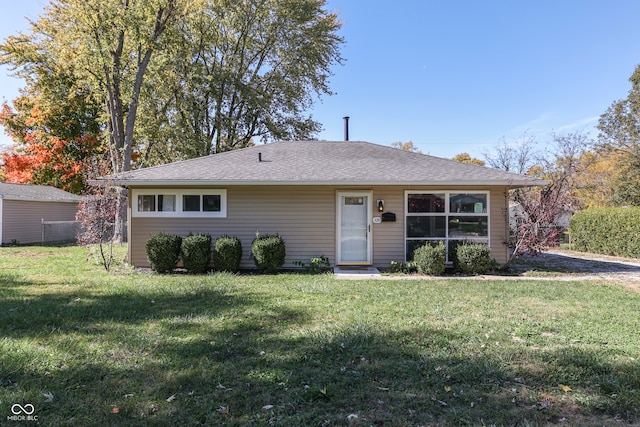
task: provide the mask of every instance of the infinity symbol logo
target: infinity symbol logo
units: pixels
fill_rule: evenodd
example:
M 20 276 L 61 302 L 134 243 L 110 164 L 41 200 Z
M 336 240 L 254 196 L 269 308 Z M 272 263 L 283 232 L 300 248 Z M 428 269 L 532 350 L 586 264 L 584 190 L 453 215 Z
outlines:
M 26 404 L 23 406 L 19 404 L 13 404 L 11 408 L 12 413 L 15 415 L 19 415 L 23 413 L 27 415 L 32 415 L 35 411 L 35 407 L 31 404 Z

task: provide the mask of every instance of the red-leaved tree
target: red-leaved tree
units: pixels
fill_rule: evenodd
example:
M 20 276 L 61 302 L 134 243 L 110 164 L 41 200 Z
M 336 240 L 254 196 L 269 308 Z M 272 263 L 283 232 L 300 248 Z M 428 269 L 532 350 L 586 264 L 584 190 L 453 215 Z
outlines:
M 97 109 L 80 97 L 61 101 L 56 105 L 51 104 L 43 95 L 34 90 L 30 93 L 25 92 L 13 101 L 13 108 L 5 102 L 0 109 L 0 123 L 14 142 L 13 146 L 2 154 L 6 182 L 50 185 L 78 194 L 86 190 L 86 177 L 87 164 L 101 161 L 103 150 L 99 140 L 100 130 L 97 120 Z
M 485 155 L 490 166 L 547 180 L 549 184 L 544 188 L 536 187 L 517 188 L 509 191 L 510 204 L 509 209 L 510 231 L 509 242 L 512 252 L 507 265 L 516 257 L 526 253 L 537 254 L 550 247 L 557 246 L 564 230 L 560 219 L 565 215 L 579 208 L 578 203 L 574 195 L 576 178 L 584 166 L 583 155 L 591 144 L 586 135 L 581 133 L 552 134 L 552 140 L 543 154 L 535 149 L 537 145 L 533 137 L 526 137 L 509 143 L 504 141 L 498 146 L 493 154 Z

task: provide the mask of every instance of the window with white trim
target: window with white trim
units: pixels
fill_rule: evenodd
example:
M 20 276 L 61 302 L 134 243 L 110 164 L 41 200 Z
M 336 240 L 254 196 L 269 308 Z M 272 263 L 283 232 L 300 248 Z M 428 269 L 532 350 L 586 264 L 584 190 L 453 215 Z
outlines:
M 441 241 L 447 246 L 447 253 L 450 253 L 455 246 L 465 241 L 470 241 L 489 244 L 489 192 L 439 191 L 427 192 L 405 191 L 405 254 L 407 262 L 411 260 L 415 249 L 425 244 L 435 244 Z
M 133 200 L 132 207 L 132 215 L 136 217 L 203 217 L 226 218 L 226 190 L 222 189 L 191 190 L 136 190 L 134 189 L 132 193 Z

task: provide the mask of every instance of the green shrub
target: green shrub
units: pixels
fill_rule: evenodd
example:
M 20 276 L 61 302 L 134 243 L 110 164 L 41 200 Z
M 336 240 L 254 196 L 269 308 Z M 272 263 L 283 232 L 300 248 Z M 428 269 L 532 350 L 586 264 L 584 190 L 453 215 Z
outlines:
M 252 243 L 252 254 L 255 264 L 259 270 L 265 273 L 272 273 L 284 265 L 286 253 L 284 240 L 278 235 L 268 235 L 260 236 L 258 234 Z
M 174 235 L 159 233 L 151 236 L 146 242 L 145 247 L 148 260 L 152 269 L 159 273 L 168 273 L 172 271 L 179 261 L 182 241 L 181 237 Z
M 402 262 L 398 262 L 393 260 L 390 262 L 390 266 L 387 270 L 388 273 L 402 273 L 406 274 L 410 272 L 410 265 L 407 265 L 409 264 Z
M 327 271 L 331 268 L 331 264 L 328 257 L 323 255 L 319 257 L 314 257 L 310 259 L 309 266 L 302 261 L 294 261 L 293 264 L 302 267 L 307 274 L 319 274 Z
M 239 272 L 242 255 L 242 248 L 241 241 L 236 237 L 225 236 L 220 237 L 215 240 L 213 253 L 214 267 L 217 271 L 235 272 Z
M 189 235 L 182 240 L 181 249 L 183 265 L 186 270 L 191 273 L 205 273 L 209 267 L 211 256 L 211 242 L 212 240 L 210 235 L 198 234 L 196 235 Z
M 446 245 L 442 242 L 440 242 L 436 245 L 426 244 L 415 249 L 412 263 L 417 269 L 419 273 L 431 275 L 440 275 L 444 273 L 446 268 Z
M 457 269 L 466 274 L 484 274 L 491 270 L 493 263 L 490 257 L 490 251 L 488 245 L 480 243 L 465 243 L 463 244 L 457 245 L 455 252 L 455 264 Z
M 640 207 L 631 207 L 627 208 L 607 208 L 589 209 L 578 212 L 570 219 L 569 233 L 573 249 L 586 252 L 610 255 L 640 258 Z

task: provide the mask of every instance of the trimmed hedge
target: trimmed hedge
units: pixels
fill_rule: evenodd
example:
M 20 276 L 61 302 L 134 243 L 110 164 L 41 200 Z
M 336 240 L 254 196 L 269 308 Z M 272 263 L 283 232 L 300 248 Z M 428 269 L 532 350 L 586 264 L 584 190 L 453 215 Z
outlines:
M 216 239 L 214 243 L 213 257 L 215 270 L 219 271 L 234 272 L 238 272 L 240 269 L 240 265 L 242 257 L 242 248 L 241 241 L 236 237 L 232 237 L 224 235 Z
M 589 209 L 577 212 L 570 220 L 569 233 L 573 249 L 579 251 L 609 255 L 640 258 L 640 207 L 630 207 L 628 208 L 605 208 Z
M 176 266 L 180 257 L 182 238 L 176 235 L 160 233 L 151 236 L 147 241 L 145 247 L 148 260 L 152 269 L 159 273 L 170 273 Z
M 211 235 L 197 234 L 195 235 L 189 235 L 182 240 L 181 249 L 183 264 L 184 268 L 190 273 L 205 273 L 209 268 L 211 256 L 211 244 L 212 240 Z
M 255 264 L 260 271 L 264 273 L 272 273 L 284 265 L 286 253 L 284 240 L 278 235 L 266 235 L 262 236 L 258 236 L 253 240 L 251 250 Z
M 493 263 L 490 257 L 490 250 L 488 245 L 480 243 L 463 243 L 455 247 L 455 265 L 462 273 L 471 275 L 484 274 L 491 270 Z
M 443 242 L 439 242 L 437 245 L 433 246 L 429 243 L 415 249 L 413 256 L 413 264 L 421 274 L 434 275 L 440 275 L 444 273 L 446 268 L 446 247 Z

